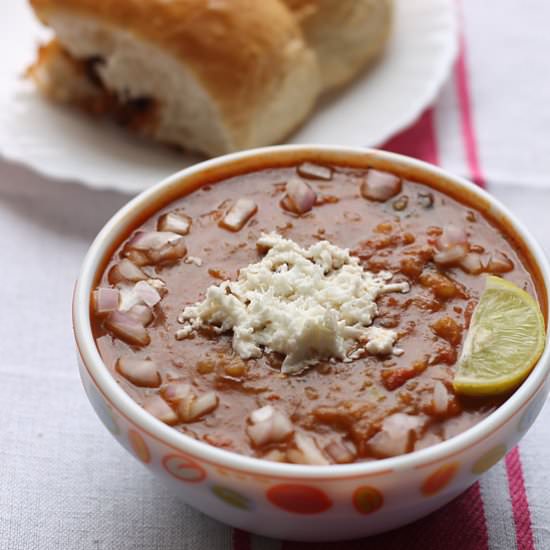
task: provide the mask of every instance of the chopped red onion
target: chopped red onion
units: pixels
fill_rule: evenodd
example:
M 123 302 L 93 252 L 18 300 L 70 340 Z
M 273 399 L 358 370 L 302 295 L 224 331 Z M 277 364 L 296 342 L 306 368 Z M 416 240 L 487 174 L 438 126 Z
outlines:
M 239 198 L 230 208 L 226 213 L 224 217 L 220 222 L 220 226 L 235 232 L 240 230 L 257 211 L 257 204 L 252 200 L 248 198 Z
M 172 232 L 181 235 L 185 235 L 189 233 L 192 222 L 192 218 L 185 214 L 172 212 L 161 215 L 157 223 L 157 228 L 159 232 Z
M 174 410 L 170 406 L 160 395 L 154 395 L 153 396 L 147 397 L 143 404 L 143 408 L 158 419 L 169 425 L 175 425 L 178 421 L 178 417 Z
M 299 433 L 296 433 L 294 437 L 294 441 L 297 447 L 298 453 L 292 453 L 289 457 L 294 461 L 298 461 L 299 463 L 315 465 L 328 465 L 329 462 L 317 446 L 313 438 Z
M 157 278 L 149 278 L 148 280 L 147 278 L 147 283 L 154 288 L 158 292 L 161 297 L 161 298 L 165 296 L 168 291 L 165 282 Z
M 144 266 L 150 264 L 151 262 L 147 255 L 143 252 L 138 250 L 132 249 L 125 246 L 123 250 L 123 253 L 125 257 L 137 266 Z
M 134 282 L 142 281 L 147 279 L 147 275 L 135 264 L 127 258 L 125 258 L 111 268 L 108 275 L 108 279 L 111 284 L 116 284 L 123 281 Z
M 514 264 L 508 256 L 502 252 L 496 251 L 491 257 L 487 265 L 486 270 L 491 273 L 496 274 L 501 274 L 509 272 L 514 269 Z
M 98 287 L 93 293 L 94 311 L 99 315 L 103 315 L 117 310 L 119 306 L 120 297 L 118 289 L 116 289 L 105 287 Z
M 297 171 L 300 176 L 307 178 L 325 180 L 331 180 L 333 171 L 330 167 L 325 166 L 316 164 L 309 162 L 304 162 L 298 166 Z
M 134 287 L 133 291 L 141 300 L 144 304 L 150 307 L 154 307 L 161 299 L 161 297 L 157 290 L 151 285 L 147 282 L 143 281 L 139 281 Z
M 165 245 L 159 250 L 151 250 L 147 253 L 153 264 L 168 263 L 173 263 L 186 256 L 187 249 L 184 241 L 182 237 L 180 240 L 169 243 Z
M 437 249 L 444 250 L 455 245 L 464 245 L 467 243 L 468 239 L 465 229 L 452 224 L 445 227 L 441 236 L 437 239 L 436 243 Z
M 483 270 L 483 266 L 480 255 L 475 253 L 468 253 L 465 257 L 460 260 L 459 264 L 462 270 L 469 274 L 475 275 L 480 274 Z
M 148 251 L 152 249 L 155 250 L 159 250 L 167 244 L 173 243 L 181 239 L 181 236 L 173 232 L 165 231 L 137 231 L 127 243 L 129 247 L 137 250 Z
M 354 453 L 353 454 L 344 443 L 340 441 L 333 441 L 324 448 L 325 453 L 329 455 L 333 462 L 339 464 L 350 463 L 354 461 L 356 456 Z
M 189 383 L 182 381 L 173 381 L 168 383 L 163 390 L 163 394 L 165 399 L 171 402 L 177 403 L 191 395 L 191 386 Z
M 105 322 L 106 327 L 117 337 L 131 345 L 144 346 L 148 345 L 150 342 L 150 338 L 148 333 L 144 326 L 134 317 L 128 312 L 115 311 L 110 313 Z
M 159 387 L 161 383 L 161 376 L 154 361 L 146 359 L 141 359 L 129 356 L 123 356 L 118 359 L 116 368 L 124 377 L 135 385 L 141 387 L 151 387 L 149 388 Z
M 468 252 L 466 246 L 462 244 L 454 244 L 444 249 L 439 251 L 434 255 L 433 259 L 436 264 L 443 266 L 447 266 L 456 265 L 465 257 Z
M 184 257 L 187 251 L 183 237 L 174 232 L 164 231 L 150 231 L 146 232 L 138 231 L 134 235 L 126 244 L 123 251 L 124 255 L 131 260 L 137 265 L 145 265 L 151 263 L 155 264 L 160 263 L 169 263 L 174 262 Z
M 211 412 L 217 408 L 219 402 L 219 398 L 215 392 L 209 392 L 199 397 L 197 397 L 190 393 L 179 401 L 178 410 L 180 419 L 185 422 L 191 422 L 196 420 L 202 416 Z
M 275 410 L 270 404 L 261 408 L 254 410 L 250 415 L 250 419 L 252 423 L 257 423 L 262 422 L 268 420 L 273 417 Z
M 443 415 L 447 413 L 449 402 L 449 395 L 445 385 L 439 380 L 435 382 L 433 390 L 433 397 L 432 404 L 434 413 L 438 415 Z
M 191 394 L 191 395 L 181 400 L 178 407 L 178 411 L 180 419 L 185 422 L 190 422 L 194 421 L 216 409 L 219 403 L 219 398 L 215 392 L 209 392 L 197 397 Z
M 266 460 L 277 462 L 284 462 L 286 461 L 286 457 L 285 453 L 278 449 L 272 449 L 262 456 L 263 459 Z
M 251 440 L 254 445 L 258 447 L 270 442 L 271 438 L 271 432 L 272 428 L 271 421 L 266 421 L 253 424 L 247 426 L 246 431 Z
M 272 406 L 268 405 L 252 412 L 250 418 L 251 423 L 246 429 L 248 434 L 254 445 L 259 446 L 269 443 L 281 441 L 285 439 L 292 433 L 293 429 L 292 423 L 285 415 L 280 412 L 275 410 Z
M 133 317 L 141 324 L 145 327 L 151 323 L 154 317 L 153 313 L 149 307 L 143 304 L 136 304 L 127 311 Z
M 367 446 L 370 452 L 379 458 L 383 458 L 400 455 L 410 451 L 414 443 L 414 434 L 417 429 L 421 427 L 424 422 L 420 417 L 410 415 L 403 413 L 395 413 L 385 418 L 380 431 L 368 440 Z
M 372 169 L 369 169 L 366 176 L 361 185 L 361 193 L 364 198 L 380 202 L 384 202 L 400 193 L 402 188 L 402 182 L 400 178 L 393 174 Z
M 313 207 L 316 201 L 317 195 L 306 182 L 299 178 L 293 177 L 287 182 L 286 189 L 286 195 L 282 203 L 283 207 L 288 210 L 297 214 L 302 214 L 310 211 Z

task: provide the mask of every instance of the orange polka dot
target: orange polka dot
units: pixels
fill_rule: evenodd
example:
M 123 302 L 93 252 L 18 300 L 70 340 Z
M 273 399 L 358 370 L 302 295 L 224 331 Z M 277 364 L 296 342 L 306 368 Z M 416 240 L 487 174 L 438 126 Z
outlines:
M 206 478 L 206 473 L 200 465 L 191 459 L 185 456 L 177 454 L 171 454 L 165 456 L 162 461 L 162 463 L 167 472 L 177 479 L 181 481 L 192 483 L 196 483 L 201 481 Z
M 128 432 L 128 436 L 130 444 L 133 450 L 137 456 L 141 461 L 145 463 L 149 463 L 151 459 L 150 451 L 145 441 L 138 431 L 131 429 Z
M 451 463 L 441 467 L 431 474 L 424 482 L 421 487 L 422 493 L 426 496 L 430 496 L 436 494 L 449 484 L 457 472 L 459 467 L 459 463 Z
M 362 514 L 370 514 L 380 509 L 383 504 L 383 496 L 375 487 L 363 486 L 356 489 L 353 495 L 353 503 L 358 512 Z
M 280 484 L 270 488 L 266 494 L 269 501 L 276 506 L 288 512 L 299 514 L 315 514 L 323 512 L 332 506 L 332 502 L 326 494 L 319 489 L 310 486 L 290 484 Z
M 475 462 L 472 468 L 472 473 L 480 475 L 487 471 L 499 461 L 506 453 L 506 444 L 500 444 L 489 451 L 485 454 L 479 459 Z

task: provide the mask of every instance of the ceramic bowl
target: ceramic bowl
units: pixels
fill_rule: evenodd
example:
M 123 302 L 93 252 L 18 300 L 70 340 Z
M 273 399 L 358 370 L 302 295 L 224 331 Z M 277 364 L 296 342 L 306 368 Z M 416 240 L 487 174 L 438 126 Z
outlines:
M 405 177 L 420 180 L 463 197 L 479 210 L 488 212 L 508 228 L 529 252 L 545 288 L 542 302 L 547 316 L 550 269 L 541 249 L 523 226 L 501 204 L 473 184 L 420 161 L 382 151 L 321 146 L 279 146 L 236 153 L 202 163 L 179 172 L 137 196 L 113 216 L 94 241 L 85 259 L 75 290 L 73 306 L 74 331 L 79 357 L 80 372 L 87 395 L 102 422 L 119 442 L 183 500 L 209 516 L 241 529 L 271 537 L 308 541 L 349 539 L 371 535 L 404 525 L 430 513 L 463 492 L 512 448 L 527 431 L 540 411 L 549 391 L 550 344 L 529 376 L 512 396 L 490 416 L 458 436 L 429 448 L 394 458 L 346 465 L 312 466 L 275 463 L 228 452 L 193 439 L 169 427 L 147 413 L 122 390 L 103 363 L 94 343 L 90 322 L 90 296 L 96 280 L 110 254 L 140 220 L 153 214 L 161 205 L 200 186 L 205 180 L 220 179 L 258 168 L 310 161 L 393 170 Z

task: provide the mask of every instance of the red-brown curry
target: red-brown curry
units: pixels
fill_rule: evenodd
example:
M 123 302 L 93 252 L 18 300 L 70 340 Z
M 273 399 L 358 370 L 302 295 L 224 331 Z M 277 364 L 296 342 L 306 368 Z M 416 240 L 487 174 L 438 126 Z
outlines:
M 485 418 L 505 399 L 469 400 L 455 395 L 452 384 L 455 367 L 473 310 L 483 288 L 485 273 L 498 274 L 537 296 L 535 281 L 521 252 L 504 230 L 472 208 L 427 185 L 373 170 L 318 166 L 307 163 L 299 167 L 269 168 L 207 185 L 165 207 L 135 230 L 113 255 L 94 292 L 93 329 L 99 351 L 115 379 L 132 398 L 152 414 L 187 435 L 228 450 L 277 461 L 316 464 L 364 461 L 403 454 L 447 440 Z M 267 352 L 256 358 L 243 359 L 233 351 L 231 334 L 203 328 L 178 341 L 175 335 L 182 328 L 177 319 L 183 308 L 204 298 L 207 287 L 237 277 L 239 270 L 263 257 L 255 245 L 262 232 L 275 232 L 305 247 L 322 240 L 352 251 L 364 269 L 374 273 L 390 271 L 394 282 L 409 282 L 409 292 L 384 294 L 377 300 L 378 314 L 373 325 L 396 331 L 399 354 L 375 355 L 366 352 L 349 362 L 328 359 L 296 375 L 281 374 L 282 355 Z M 137 289 L 130 308 L 119 312 L 121 290 Z

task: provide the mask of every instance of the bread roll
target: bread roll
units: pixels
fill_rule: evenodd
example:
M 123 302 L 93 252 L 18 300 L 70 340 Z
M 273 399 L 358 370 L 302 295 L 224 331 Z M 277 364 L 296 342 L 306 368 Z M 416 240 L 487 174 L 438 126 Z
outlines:
M 316 51 L 321 69 L 323 90 L 329 90 L 347 83 L 365 67 L 379 56 L 386 44 L 391 26 L 393 9 L 392 0 L 283 0 L 295 14 L 303 29 L 308 43 Z
M 57 41 L 45 48 L 29 73 L 44 93 L 57 100 L 77 104 L 93 112 L 111 112 L 140 132 L 161 141 L 176 144 L 186 149 L 216 155 L 246 148 L 279 142 L 308 116 L 320 91 L 320 75 L 316 56 L 306 44 L 299 24 L 289 9 L 279 0 L 31 0 L 31 4 L 41 20 L 55 31 Z

